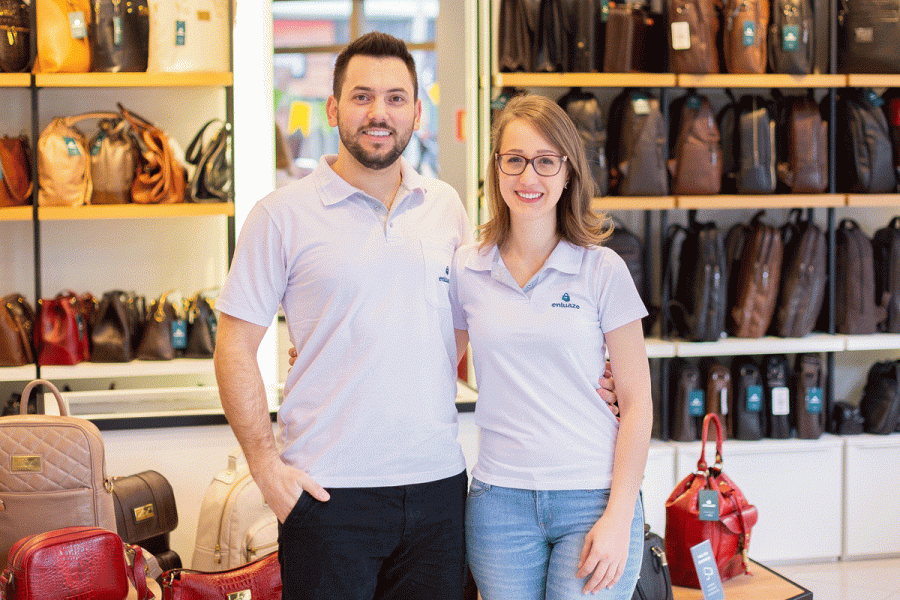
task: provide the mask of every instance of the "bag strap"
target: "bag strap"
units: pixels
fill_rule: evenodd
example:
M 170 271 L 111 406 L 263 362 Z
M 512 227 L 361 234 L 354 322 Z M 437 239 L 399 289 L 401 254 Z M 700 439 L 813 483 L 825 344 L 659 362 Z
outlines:
M 136 545 L 126 544 L 125 551 L 128 558 L 128 563 L 126 567 L 126 573 L 130 581 L 137 591 L 137 600 L 152 600 L 156 597 L 149 589 L 147 585 L 147 573 L 148 571 L 142 548 Z
M 52 383 L 44 379 L 35 379 L 26 385 L 22 393 L 22 398 L 26 399 L 30 397 L 30 393 L 35 387 L 43 385 L 49 389 L 56 399 L 61 416 L 69 416 L 69 412 L 66 404 L 58 388 Z M 20 415 L 27 415 L 27 399 L 21 403 L 20 410 Z
M 73 126 L 80 121 L 90 119 L 101 119 L 116 118 L 120 116 L 112 112 L 91 112 L 62 118 L 62 122 L 67 126 Z
M 208 127 L 213 124 L 223 122 L 219 119 L 215 118 L 206 122 L 198 131 L 190 143 L 185 151 L 185 159 L 188 163 L 196 165 L 200 160 L 203 154 L 203 143 L 204 135 Z
M 702 429 L 702 442 L 701 455 L 697 465 L 697 471 L 706 472 L 709 468 L 705 460 L 705 450 L 707 439 L 709 422 L 715 423 L 716 433 L 716 457 L 715 464 L 711 467 L 721 472 L 721 467 L 723 463 L 722 458 L 722 446 L 723 440 L 721 424 L 718 416 L 714 413 L 708 413 L 704 419 Z

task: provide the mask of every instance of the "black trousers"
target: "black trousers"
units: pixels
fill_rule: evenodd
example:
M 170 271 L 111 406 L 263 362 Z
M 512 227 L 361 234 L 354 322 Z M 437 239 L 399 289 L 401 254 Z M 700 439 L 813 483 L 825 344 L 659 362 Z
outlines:
M 328 488 L 332 499 L 322 503 L 304 493 L 280 528 L 279 537 L 283 600 L 461 600 L 466 580 L 464 530 L 464 517 L 467 477 L 463 472 L 454 477 L 427 483 L 376 488 Z

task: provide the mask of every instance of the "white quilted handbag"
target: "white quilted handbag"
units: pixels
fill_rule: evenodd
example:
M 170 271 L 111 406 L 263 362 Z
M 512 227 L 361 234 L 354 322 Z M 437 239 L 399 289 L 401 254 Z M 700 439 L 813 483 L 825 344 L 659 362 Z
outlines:
M 228 0 L 149 0 L 149 18 L 148 72 L 228 72 L 230 68 Z
M 239 460 L 243 455 L 237 447 L 229 455 L 227 469 L 218 473 L 213 479 L 204 498 L 200 511 L 195 546 L 191 568 L 198 571 L 216 572 L 237 567 L 260 558 L 277 550 L 278 528 L 277 518 L 272 510 L 266 503 L 245 462 Z
M 70 526 L 93 526 L 117 532 L 111 482 L 106 475 L 104 448 L 100 432 L 89 420 L 68 416 L 67 407 L 58 389 L 49 381 L 38 379 L 29 383 L 21 394 L 26 400 L 35 386 L 42 385 L 49 389 L 56 399 L 61 416 L 26 414 L 28 402 L 23 400 L 21 415 L 0 417 L 0 564 L 6 565 L 9 550 L 14 543 L 24 537 Z

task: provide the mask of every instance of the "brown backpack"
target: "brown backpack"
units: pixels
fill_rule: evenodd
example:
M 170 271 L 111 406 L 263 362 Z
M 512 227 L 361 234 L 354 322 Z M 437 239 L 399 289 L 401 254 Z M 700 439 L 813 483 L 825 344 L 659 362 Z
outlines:
M 611 105 L 608 143 L 610 171 L 610 188 L 614 187 L 620 196 L 668 196 L 668 179 L 665 150 L 668 134 L 668 126 L 662 115 L 658 99 L 641 91 L 634 90 L 621 93 Z
M 761 221 L 762 211 L 756 214 L 749 225 L 737 224 L 729 232 L 726 244 L 733 269 L 728 277 L 732 287 L 730 297 L 731 335 L 744 338 L 758 338 L 763 336 L 769 328 L 775 310 L 783 256 L 783 242 L 778 229 Z
M 778 302 L 774 322 L 774 333 L 782 337 L 803 337 L 812 332 L 822 307 L 827 283 L 826 252 L 826 240 L 823 231 L 810 220 L 799 220 L 800 209 L 793 209 L 788 223 L 782 227 L 782 234 L 785 244 L 784 261 Z
M 876 303 L 873 248 L 870 239 L 860 228 L 858 223 L 851 219 L 842 219 L 836 231 L 836 321 L 838 333 L 865 335 L 876 333 L 880 323 L 886 319 L 887 313 L 884 307 Z
M 688 95 L 681 106 L 677 137 L 672 158 L 667 162 L 672 178 L 672 194 L 699 195 L 718 194 L 721 188 L 722 174 L 722 155 L 719 130 L 716 119 L 707 97 L 700 95 Z
M 768 54 L 766 43 L 769 18 L 769 0 L 726 0 L 724 16 L 723 49 L 726 69 L 729 73 L 748 74 L 760 74 L 766 72 Z
M 672 0 L 668 3 L 669 39 L 669 59 L 671 71 L 675 73 L 690 73 L 701 74 L 716 73 L 720 72 L 717 39 L 720 26 L 719 10 L 721 5 L 719 0 Z
M 786 160 L 778 163 L 777 168 L 778 179 L 788 187 L 792 193 L 821 193 L 828 187 L 828 161 L 827 124 L 822 118 L 818 105 L 808 96 L 792 98 L 788 102 L 786 124 L 781 130 L 785 132 L 781 143 L 787 150 Z

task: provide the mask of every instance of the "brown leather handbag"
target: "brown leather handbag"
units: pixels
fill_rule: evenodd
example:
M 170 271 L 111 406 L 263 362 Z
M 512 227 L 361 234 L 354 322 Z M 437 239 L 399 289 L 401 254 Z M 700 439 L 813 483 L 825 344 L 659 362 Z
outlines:
M 92 194 L 91 204 L 118 204 L 131 202 L 131 189 L 135 177 L 137 161 L 137 144 L 127 121 L 120 117 L 101 119 L 98 123 L 98 129 L 90 142 Z
M 90 359 L 94 362 L 130 362 L 134 356 L 134 350 L 137 343 L 134 339 L 137 333 L 138 321 L 134 305 L 135 297 L 123 291 L 113 290 L 104 293 L 99 303 L 96 320 L 91 335 L 92 354 Z
M 145 119 L 126 109 L 122 104 L 117 104 L 121 114 L 133 128 L 139 149 L 139 155 L 136 173 L 132 186 L 132 202 L 142 204 L 179 203 L 185 200 L 186 178 L 185 170 L 175 157 L 167 134 Z
M 0 301 L 0 366 L 9 367 L 34 363 L 35 359 L 34 346 L 34 328 L 35 314 L 33 309 L 22 294 L 14 293 L 3 297 Z
M 157 536 L 168 534 L 177 527 L 178 519 L 173 489 L 167 479 L 157 471 L 147 470 L 130 476 L 113 478 L 114 486 L 113 492 L 117 531 L 125 543 L 138 544 Z
M 92 61 L 92 70 L 99 72 L 146 72 L 148 61 L 149 31 L 149 9 L 146 0 L 130 0 L 126 2 L 119 0 L 94 0 L 92 4 L 91 39 Z
M 775 311 L 783 257 L 783 242 L 778 229 L 761 221 L 762 212 L 757 214 L 749 225 L 736 225 L 729 233 L 729 255 L 733 258 L 737 257 L 737 272 L 730 273 L 729 280 L 733 283 L 730 296 L 731 334 L 736 337 L 751 338 L 760 338 L 767 332 Z M 737 241 L 735 236 L 744 236 L 744 242 Z
M 669 27 L 669 58 L 671 71 L 675 73 L 707 74 L 720 72 L 719 53 L 717 41 L 720 25 L 719 11 L 721 4 L 720 0 L 672 0 L 667 3 Z
M 92 14 L 90 0 L 42 0 L 36 2 L 37 46 L 37 57 L 33 70 L 37 73 L 72 73 L 89 72 L 91 68 L 91 53 L 89 39 Z
M 29 205 L 32 201 L 32 179 L 30 153 L 28 138 L 24 136 L 14 137 L 2 136 L 0 140 L 0 207 Z
M 147 318 L 144 324 L 142 336 L 135 357 L 140 360 L 171 360 L 179 356 L 183 355 L 187 340 L 184 300 L 179 292 L 166 292 L 157 299 L 148 310 Z
M 818 439 L 824 431 L 826 420 L 826 404 L 824 395 L 825 385 L 824 369 L 820 355 L 815 353 L 798 353 L 795 358 L 795 371 L 794 375 L 795 387 L 792 400 L 794 404 L 791 411 L 794 426 L 800 439 Z
M 729 73 L 748 74 L 758 74 L 765 73 L 768 59 L 767 44 L 769 13 L 769 0 L 727 0 L 725 7 L 725 22 L 723 38 L 723 50 L 726 68 Z
M 671 194 L 698 195 L 718 194 L 721 188 L 722 176 L 722 154 L 719 129 L 709 101 L 706 96 L 690 94 L 684 100 L 681 106 L 677 137 L 674 148 L 673 156 L 667 164 L 672 177 Z
M 31 31 L 30 4 L 20 0 L 0 0 L 0 72 L 20 72 L 25 71 L 30 67 L 31 49 L 30 45 Z
M 187 342 L 184 356 L 191 358 L 212 358 L 215 348 L 215 338 L 217 326 L 217 319 L 213 308 L 213 304 L 210 300 L 214 296 L 214 292 L 198 292 L 189 302 L 187 310 Z

